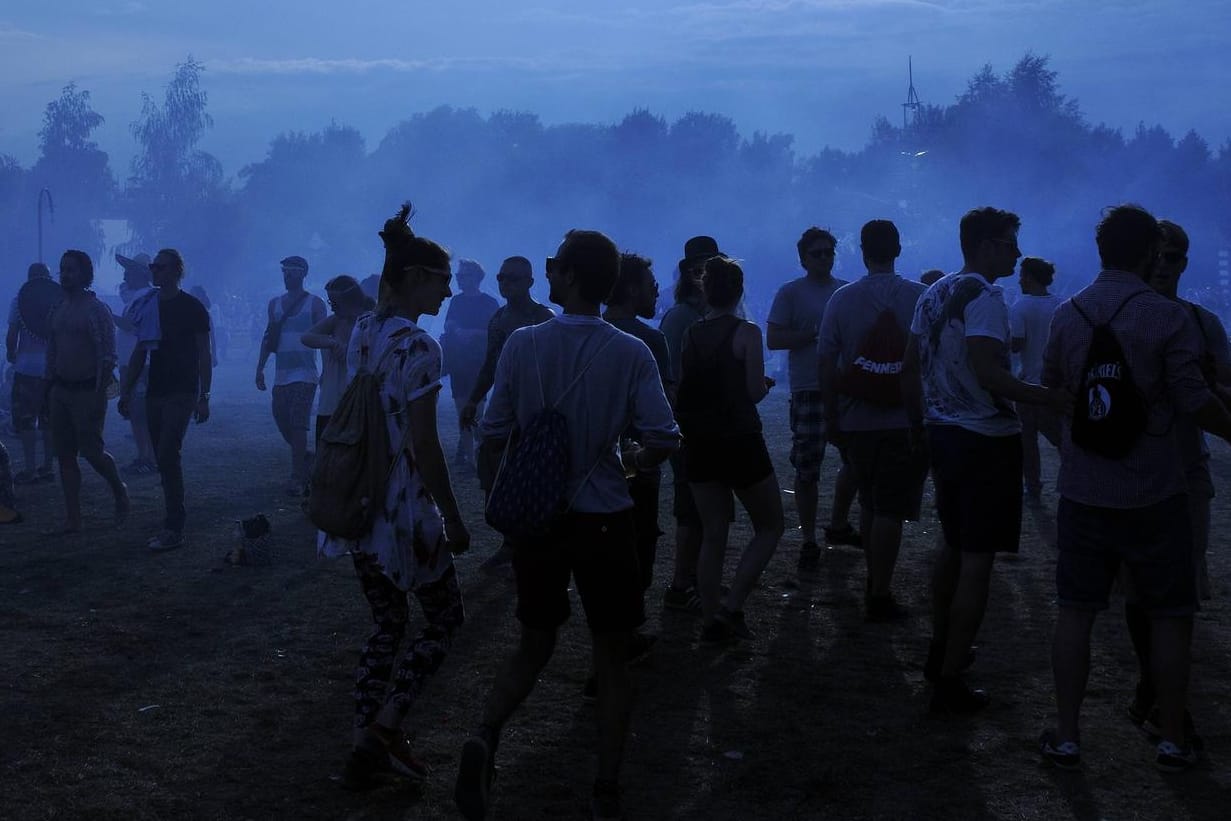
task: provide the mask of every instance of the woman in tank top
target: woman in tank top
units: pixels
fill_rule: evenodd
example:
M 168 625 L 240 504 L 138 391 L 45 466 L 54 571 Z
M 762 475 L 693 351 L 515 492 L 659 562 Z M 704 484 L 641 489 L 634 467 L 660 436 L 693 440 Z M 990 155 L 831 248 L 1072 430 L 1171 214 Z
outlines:
M 734 315 L 743 295 L 743 271 L 737 263 L 722 256 L 707 261 L 701 281 L 709 313 L 689 328 L 684 337 L 677 409 L 678 421 L 688 449 L 687 475 L 702 521 L 702 546 L 698 569 L 698 588 L 704 619 L 701 642 L 708 644 L 752 638 L 743 613 L 744 603 L 775 550 L 785 527 L 779 486 L 761 431 L 761 422 L 756 406 L 767 394 L 774 382 L 765 377 L 762 333 L 757 326 Z M 732 509 L 732 492 L 750 515 L 755 535 L 745 549 L 725 599 L 720 591 Z

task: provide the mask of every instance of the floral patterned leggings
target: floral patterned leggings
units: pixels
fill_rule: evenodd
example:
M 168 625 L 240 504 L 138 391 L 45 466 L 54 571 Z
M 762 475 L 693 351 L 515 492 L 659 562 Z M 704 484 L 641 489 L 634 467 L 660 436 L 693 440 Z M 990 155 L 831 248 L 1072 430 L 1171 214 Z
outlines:
M 440 580 L 417 587 L 413 592 L 419 603 L 427 624 L 409 647 L 395 674 L 393 667 L 409 621 L 409 594 L 401 590 L 383 574 L 380 564 L 372 554 L 355 552 L 353 559 L 362 590 L 371 607 L 376 630 L 369 638 L 360 658 L 354 694 L 356 705 L 355 727 L 361 729 L 371 725 L 385 704 L 392 704 L 399 722 L 403 720 L 428 680 L 441 666 L 450 648 L 455 630 L 463 624 L 465 618 L 463 601 L 455 569 L 451 566 Z M 393 678 L 391 693 L 389 687 L 391 674 Z

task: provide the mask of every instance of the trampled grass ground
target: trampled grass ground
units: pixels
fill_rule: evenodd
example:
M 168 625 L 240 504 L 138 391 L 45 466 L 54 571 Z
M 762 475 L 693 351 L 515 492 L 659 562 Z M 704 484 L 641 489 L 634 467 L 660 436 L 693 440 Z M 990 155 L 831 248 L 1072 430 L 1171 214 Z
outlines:
M 98 477 L 86 475 L 87 531 L 75 537 L 41 537 L 62 515 L 58 485 L 21 491 L 27 523 L 0 530 L 0 819 L 456 819 L 451 799 L 458 749 L 515 634 L 511 584 L 478 575 L 477 565 L 497 544 L 481 520 L 481 496 L 472 477 L 457 480 L 476 545 L 459 563 L 470 617 L 441 673 L 412 713 L 409 732 L 435 772 L 427 784 L 353 795 L 335 784 L 349 743 L 352 669 L 370 623 L 349 563 L 317 561 L 312 533 L 296 504 L 283 495 L 285 456 L 262 395 L 249 388 L 249 363 L 224 366 L 216 387 L 214 419 L 190 432 L 185 458 L 190 490 L 189 548 L 154 556 L 143 545 L 160 520 L 161 498 L 156 476 L 132 481 L 134 511 L 125 529 L 109 527 L 110 501 Z M 899 626 L 865 625 L 862 620 L 863 557 L 849 547 L 828 551 L 820 574 L 801 579 L 794 570 L 798 538 L 789 532 L 747 609 L 756 640 L 728 653 L 698 649 L 695 621 L 660 609 L 672 548 L 670 534 L 662 540 L 648 626 L 662 637 L 650 661 L 636 671 L 637 702 L 624 780 L 630 819 L 1215 819 L 1228 817 L 1231 794 L 1231 682 L 1227 492 L 1216 501 L 1211 559 L 1217 596 L 1198 617 L 1192 707 L 1209 748 L 1209 761 L 1194 772 L 1167 778 L 1152 768 L 1152 748 L 1123 717 L 1135 673 L 1121 615 L 1114 607 L 1096 625 L 1094 668 L 1085 709 L 1084 773 L 1064 774 L 1039 766 L 1033 740 L 1052 719 L 1049 648 L 1054 615 L 1054 493 L 1041 511 L 1026 511 L 1021 557 L 999 562 L 972 680 L 990 689 L 995 704 L 974 720 L 929 718 L 920 665 L 928 634 L 926 582 L 937 524 L 931 516 L 908 528 L 896 588 L 915 616 Z M 495 819 L 585 818 L 592 770 L 593 713 L 578 697 L 588 669 L 588 641 L 580 618 L 564 629 L 558 653 L 502 742 Z M 257 511 L 272 519 L 280 558 L 271 568 L 227 568 L 220 558 L 235 542 L 234 521 Z M 789 488 L 785 396 L 777 389 L 762 410 L 781 479 Z M 108 432 L 117 456 L 128 462 L 133 449 L 113 411 Z M 1214 470 L 1223 488 L 1231 474 L 1231 449 L 1215 445 Z M 452 408 L 442 404 L 442 428 L 452 450 Z M 669 531 L 669 492 L 663 493 L 663 525 Z M 832 461 L 826 465 L 824 511 L 832 478 Z M 748 533 L 741 518 L 732 544 Z

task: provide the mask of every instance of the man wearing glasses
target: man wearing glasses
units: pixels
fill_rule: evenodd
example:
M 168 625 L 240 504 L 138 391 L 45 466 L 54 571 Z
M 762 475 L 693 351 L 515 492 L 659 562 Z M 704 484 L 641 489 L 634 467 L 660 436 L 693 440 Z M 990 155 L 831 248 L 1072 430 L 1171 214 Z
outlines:
M 794 492 L 803 543 L 799 557 L 800 570 L 812 570 L 818 566 L 821 552 L 815 539 L 820 471 L 826 443 L 821 391 L 819 378 L 818 333 L 829 298 L 846 282 L 832 276 L 837 241 L 832 232 L 815 226 L 807 229 L 797 243 L 798 258 L 806 274 L 783 285 L 776 294 L 768 316 L 766 342 L 769 350 L 787 350 L 790 391 L 790 426 L 792 433 L 791 463 L 795 470 Z M 857 488 L 849 471 L 844 464 L 838 471 L 830 526 L 825 528 L 826 540 L 832 544 L 860 545 L 859 533 L 849 524 L 849 512 Z
M 183 531 L 186 519 L 185 494 L 181 458 L 182 444 L 191 419 L 203 424 L 210 416 L 209 398 L 212 381 L 212 357 L 210 343 L 210 316 L 201 301 L 180 289 L 185 267 L 181 255 L 175 249 L 162 249 L 149 265 L 156 296 L 134 301 L 127 317 L 137 330 L 138 340 L 126 368 L 119 406 L 120 414 L 127 419 L 131 414 L 135 389 L 146 367 L 148 354 L 148 385 L 144 399 L 150 437 L 154 447 L 163 489 L 166 514 L 161 532 L 146 543 L 149 549 L 160 552 L 183 547 Z

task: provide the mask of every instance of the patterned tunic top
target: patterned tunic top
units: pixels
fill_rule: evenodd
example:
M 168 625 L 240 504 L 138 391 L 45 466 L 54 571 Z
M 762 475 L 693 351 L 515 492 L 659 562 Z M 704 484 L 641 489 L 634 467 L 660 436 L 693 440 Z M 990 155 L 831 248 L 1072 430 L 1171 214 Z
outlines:
M 380 396 L 387 415 L 390 446 L 394 452 L 405 441 L 388 485 L 385 504 L 376 517 L 371 533 L 357 541 L 324 537 L 318 553 L 329 558 L 357 552 L 373 555 L 388 578 L 401 590 L 409 590 L 440 579 L 452 565 L 452 557 L 445 545 L 443 519 L 419 473 L 413 447 L 413 436 L 407 435 L 406 426 L 410 424 L 408 405 L 441 389 L 441 351 L 438 343 L 412 321 L 400 317 L 380 318 L 368 313 L 358 320 L 349 344 L 348 367 L 351 378 L 359 368 L 363 344 L 368 344 L 370 362 L 377 363 L 387 351 L 391 352 L 383 367 L 384 377 Z

